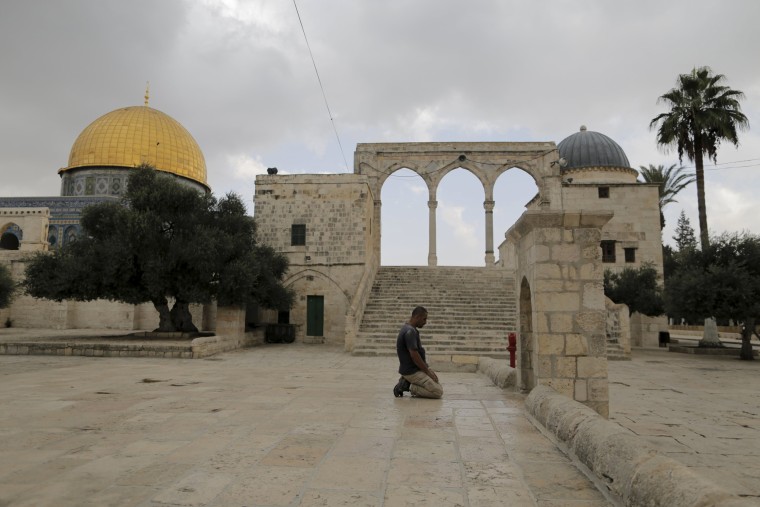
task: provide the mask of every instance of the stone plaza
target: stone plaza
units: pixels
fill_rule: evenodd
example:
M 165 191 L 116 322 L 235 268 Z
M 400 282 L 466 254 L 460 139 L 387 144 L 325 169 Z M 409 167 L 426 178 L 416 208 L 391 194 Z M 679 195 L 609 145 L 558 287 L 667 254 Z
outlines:
M 445 393 L 442 401 L 392 397 L 396 358 L 352 356 L 337 347 L 295 344 L 260 346 L 198 359 L 1 356 L 0 415 L 0 505 L 23 506 L 349 506 L 604 506 L 624 503 L 530 417 L 523 394 L 496 386 L 481 373 L 441 373 Z M 705 484 L 718 483 L 728 492 L 746 497 L 703 505 L 758 505 L 750 499 L 759 497 L 760 445 L 760 401 L 750 385 L 758 366 L 730 358 L 683 356 L 660 350 L 635 349 L 632 361 L 609 363 L 611 420 L 668 456 L 686 464 Z M 13 341 L 11 330 L 0 331 L 0 341 Z

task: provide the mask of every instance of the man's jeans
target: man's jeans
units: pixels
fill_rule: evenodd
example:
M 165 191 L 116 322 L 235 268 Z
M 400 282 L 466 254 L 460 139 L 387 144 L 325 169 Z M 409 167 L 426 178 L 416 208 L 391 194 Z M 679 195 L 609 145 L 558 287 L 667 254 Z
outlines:
M 422 371 L 417 372 L 409 375 L 403 375 L 404 378 L 411 384 L 410 389 L 411 394 L 414 396 L 437 399 L 442 397 L 443 391 L 443 387 Z

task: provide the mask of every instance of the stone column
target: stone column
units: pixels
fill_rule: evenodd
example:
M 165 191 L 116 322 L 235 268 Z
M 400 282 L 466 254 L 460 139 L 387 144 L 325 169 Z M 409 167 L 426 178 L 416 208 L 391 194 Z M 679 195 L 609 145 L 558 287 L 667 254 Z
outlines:
M 612 216 L 612 212 L 527 211 L 509 231 L 509 240 L 515 242 L 518 252 L 517 278 L 530 285 L 532 321 L 536 324 L 532 330 L 531 345 L 533 358 L 528 385 L 548 385 L 558 392 L 586 405 L 607 418 L 609 408 L 606 349 L 606 312 L 603 289 L 603 267 L 601 263 L 599 243 L 602 228 Z
M 437 266 L 436 241 L 436 216 L 437 200 L 428 200 L 429 214 L 429 243 L 428 266 Z
M 486 248 L 485 255 L 485 267 L 493 267 L 495 260 L 493 242 L 493 212 L 495 201 L 491 200 L 484 201 L 485 217 L 485 235 L 486 233 L 485 244 Z
M 374 226 L 376 230 L 374 237 L 373 246 L 375 255 L 378 259 L 378 265 L 379 261 L 381 249 L 381 238 L 382 234 L 381 223 L 381 208 L 382 204 L 380 199 L 374 199 Z

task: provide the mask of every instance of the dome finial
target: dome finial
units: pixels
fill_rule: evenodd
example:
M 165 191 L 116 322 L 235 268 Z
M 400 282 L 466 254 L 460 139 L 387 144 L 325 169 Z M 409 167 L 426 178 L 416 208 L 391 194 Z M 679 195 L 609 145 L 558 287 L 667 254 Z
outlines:
M 147 108 L 149 104 L 149 81 L 147 81 L 146 84 L 146 89 L 144 98 L 145 100 L 144 104 Z
M 586 125 L 581 125 L 580 127 L 580 131 L 583 132 L 587 131 L 587 129 Z M 147 106 L 147 103 L 146 104 Z

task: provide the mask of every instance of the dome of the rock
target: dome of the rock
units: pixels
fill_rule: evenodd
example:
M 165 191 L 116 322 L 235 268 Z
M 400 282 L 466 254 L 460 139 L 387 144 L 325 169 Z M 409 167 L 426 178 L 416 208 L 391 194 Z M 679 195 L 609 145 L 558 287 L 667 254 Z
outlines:
M 205 160 L 202 151 L 190 133 L 178 122 L 166 114 L 146 105 L 120 108 L 104 115 L 94 121 L 82 131 L 72 146 L 67 166 L 59 170 L 62 176 L 85 169 L 133 168 L 145 163 L 154 167 L 158 170 L 190 180 L 208 189 Z M 102 188 L 92 191 L 82 191 L 86 194 L 102 194 Z M 68 195 L 81 195 L 72 188 Z M 119 193 L 109 191 L 105 193 Z

